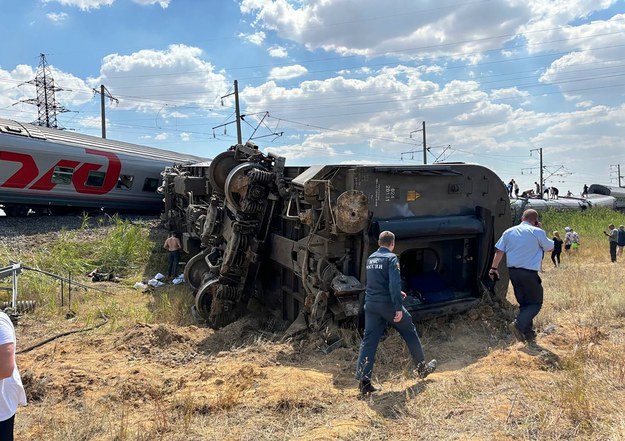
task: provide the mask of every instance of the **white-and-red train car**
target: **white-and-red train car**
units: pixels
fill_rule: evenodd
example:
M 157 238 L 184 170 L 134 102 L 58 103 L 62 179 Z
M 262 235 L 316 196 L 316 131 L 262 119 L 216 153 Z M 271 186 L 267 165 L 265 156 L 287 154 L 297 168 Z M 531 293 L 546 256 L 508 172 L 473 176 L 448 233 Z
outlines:
M 31 210 L 38 212 L 64 212 L 69 208 L 102 209 L 116 211 L 149 212 L 159 213 L 163 208 L 162 195 L 156 192 L 162 181 L 161 172 L 175 163 L 190 164 L 205 160 L 196 156 L 85 135 L 71 132 L 0 119 L 0 206 L 8 216 L 24 216 Z

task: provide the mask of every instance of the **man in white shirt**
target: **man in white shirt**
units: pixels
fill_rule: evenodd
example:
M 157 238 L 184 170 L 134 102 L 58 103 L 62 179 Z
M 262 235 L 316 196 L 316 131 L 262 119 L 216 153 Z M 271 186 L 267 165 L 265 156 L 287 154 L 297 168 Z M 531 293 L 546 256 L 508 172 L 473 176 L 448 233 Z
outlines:
M 4 312 L 0 311 L 0 440 L 5 441 L 13 441 L 13 431 L 15 415 L 18 405 L 27 405 L 26 397 L 19 372 L 15 360 L 15 356 L 16 336 L 14 327 L 9 317 Z
M 495 254 L 489 274 L 494 281 L 499 278 L 498 267 L 505 254 L 510 280 L 514 289 L 514 294 L 519 305 L 519 312 L 515 320 L 509 324 L 509 328 L 517 340 L 524 342 L 533 342 L 536 336 L 533 326 L 533 320 L 542 308 L 544 292 L 539 274 L 544 253 L 553 250 L 554 242 L 548 238 L 539 221 L 537 212 L 533 209 L 524 210 L 521 224 L 506 229 L 495 245 Z

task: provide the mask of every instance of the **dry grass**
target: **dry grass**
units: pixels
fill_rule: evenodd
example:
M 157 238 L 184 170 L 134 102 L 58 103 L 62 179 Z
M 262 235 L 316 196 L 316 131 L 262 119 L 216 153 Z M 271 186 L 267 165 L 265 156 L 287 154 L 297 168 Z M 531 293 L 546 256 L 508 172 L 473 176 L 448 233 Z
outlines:
M 625 440 L 625 357 L 624 297 L 622 287 L 625 260 L 610 265 L 606 242 L 586 240 L 578 256 L 564 256 L 563 265 L 556 270 L 546 258 L 542 276 L 545 289 L 545 304 L 537 320 L 538 329 L 550 331 L 538 338 L 544 352 L 532 355 L 510 337 L 498 312 L 487 306 L 464 316 L 432 322 L 419 326 L 426 353 L 440 360 L 439 370 L 423 382 L 410 375 L 407 350 L 394 332 L 381 343 L 376 361 L 376 379 L 384 390 L 368 399 L 359 399 L 353 374 L 358 348 L 358 337 L 344 330 L 346 345 L 328 354 L 321 352 L 322 340 L 315 336 L 283 342 L 270 338 L 275 329 L 270 321 L 250 317 L 218 331 L 190 325 L 188 314 L 190 297 L 184 289 L 171 287 L 145 294 L 122 284 L 111 284 L 109 295 L 85 293 L 76 306 L 77 317 L 68 323 L 54 307 L 23 319 L 18 327 L 19 346 L 25 346 L 62 330 L 95 322 L 100 310 L 114 318 L 110 324 L 94 332 L 69 336 L 17 358 L 31 398 L 30 406 L 20 409 L 16 422 L 17 440 L 293 440 L 468 439 Z

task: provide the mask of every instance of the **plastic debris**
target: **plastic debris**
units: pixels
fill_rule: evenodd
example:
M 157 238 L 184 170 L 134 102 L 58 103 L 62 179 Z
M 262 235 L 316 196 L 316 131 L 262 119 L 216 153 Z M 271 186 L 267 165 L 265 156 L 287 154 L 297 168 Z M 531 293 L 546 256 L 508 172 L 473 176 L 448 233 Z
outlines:
M 172 280 L 172 282 L 174 285 L 178 285 L 184 283 L 184 274 L 180 274 Z

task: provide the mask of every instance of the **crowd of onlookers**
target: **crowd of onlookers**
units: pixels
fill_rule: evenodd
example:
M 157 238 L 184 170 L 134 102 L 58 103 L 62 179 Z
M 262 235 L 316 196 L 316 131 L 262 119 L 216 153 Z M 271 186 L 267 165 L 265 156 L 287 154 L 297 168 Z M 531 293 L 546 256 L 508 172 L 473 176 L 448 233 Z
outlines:
M 505 183 L 509 198 L 516 197 L 518 200 L 519 196 L 519 187 L 517 182 L 512 178 L 506 185 Z M 534 181 L 535 189 L 524 190 L 520 196 L 521 198 L 536 197 L 540 197 L 541 193 L 540 183 Z M 543 188 L 542 195 L 547 197 L 549 199 L 558 199 L 559 195 L 559 188 L 552 186 Z M 588 196 L 588 186 L 584 185 L 581 195 L 584 198 Z M 573 196 L 573 193 L 569 190 L 565 196 L 569 197 Z
M 551 260 L 557 268 L 560 264 L 560 258 L 563 247 L 566 253 L 573 254 L 577 253 L 581 244 L 579 234 L 573 229 L 567 226 L 565 229 L 565 235 L 563 240 L 559 232 L 554 230 L 552 239 L 554 243 L 554 247 L 551 254 Z M 604 234 L 608 237 L 611 262 L 615 263 L 622 254 L 625 247 L 625 225 L 620 225 L 617 229 L 614 224 L 610 224 Z
M 567 226 L 565 229 L 565 235 L 563 240 L 561 237 L 559 231 L 554 231 L 552 239 L 554 243 L 554 247 L 552 251 L 551 258 L 552 261 L 557 268 L 560 264 L 560 254 L 561 256 L 563 245 L 566 253 L 577 253 L 580 245 L 581 244 L 579 234 L 573 229 Z

